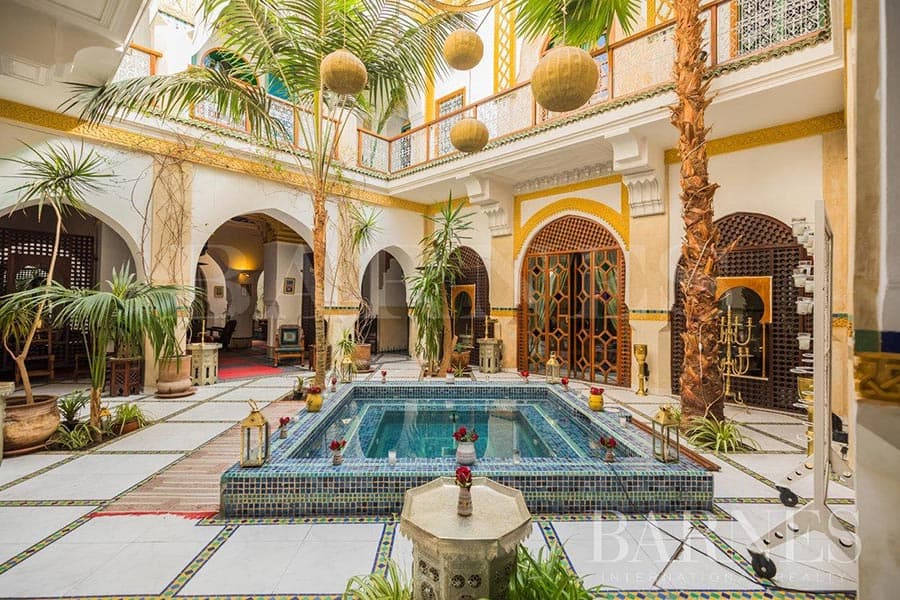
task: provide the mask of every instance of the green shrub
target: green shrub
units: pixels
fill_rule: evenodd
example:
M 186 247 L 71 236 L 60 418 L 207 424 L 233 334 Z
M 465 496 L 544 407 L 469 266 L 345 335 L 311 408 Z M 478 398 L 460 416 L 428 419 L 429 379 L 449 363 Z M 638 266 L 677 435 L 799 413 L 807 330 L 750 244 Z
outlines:
M 81 422 L 70 429 L 63 425 L 60 425 L 56 432 L 51 438 L 48 443 L 49 446 L 69 450 L 80 450 L 88 446 L 94 442 L 95 437 L 100 438 L 100 432 L 94 428 L 87 422 Z
M 692 419 L 685 433 L 690 442 L 700 449 L 710 450 L 716 453 L 721 452 L 725 453 L 758 449 L 758 444 L 751 438 L 744 436 L 736 422 L 730 419 L 719 420 L 714 417 Z
M 517 558 L 517 571 L 510 581 L 509 600 L 591 600 L 601 587 L 586 588 L 582 578 L 571 570 L 561 548 L 557 546 L 545 554 L 543 547 L 534 558 L 524 547 L 520 545 Z
M 78 414 L 87 404 L 90 398 L 88 390 L 75 390 L 58 398 L 58 409 L 64 421 L 67 426 L 74 426 L 78 420 Z
M 135 403 L 124 403 L 115 407 L 112 419 L 112 423 L 114 427 L 118 429 L 118 434 L 121 434 L 126 423 L 132 421 L 136 421 L 139 427 L 145 426 L 149 420 L 140 407 Z
M 398 565 L 390 558 L 387 562 L 387 570 L 385 574 L 375 573 L 352 577 L 349 581 L 342 597 L 347 600 L 412 600 L 412 594 L 411 584 L 408 579 L 401 574 Z

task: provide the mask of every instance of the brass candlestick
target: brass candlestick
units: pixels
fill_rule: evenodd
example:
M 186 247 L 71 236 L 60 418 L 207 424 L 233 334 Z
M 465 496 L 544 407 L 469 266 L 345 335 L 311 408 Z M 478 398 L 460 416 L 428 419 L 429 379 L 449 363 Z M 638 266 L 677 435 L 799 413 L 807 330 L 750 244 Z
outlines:
M 745 375 L 749 371 L 750 361 L 750 352 L 748 347 L 752 337 L 752 319 L 748 316 L 745 323 L 741 324 L 737 316 L 732 316 L 732 310 L 729 304 L 726 315 L 719 318 L 719 343 L 725 345 L 725 357 L 720 359 L 720 366 L 724 379 L 724 396 L 726 401 L 730 398 L 738 404 L 744 404 L 741 393 L 732 390 L 732 377 Z
M 648 349 L 646 344 L 634 344 L 633 348 L 634 354 L 638 367 L 638 388 L 635 395 L 642 396 L 648 396 L 647 387 L 648 371 L 646 361 L 647 353 Z

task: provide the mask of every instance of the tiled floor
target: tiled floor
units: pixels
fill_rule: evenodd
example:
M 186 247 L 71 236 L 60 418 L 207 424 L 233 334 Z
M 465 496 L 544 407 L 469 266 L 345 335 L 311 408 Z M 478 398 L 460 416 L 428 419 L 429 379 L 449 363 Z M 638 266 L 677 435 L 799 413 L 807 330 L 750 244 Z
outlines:
M 298 402 L 274 402 L 290 391 L 294 378 L 282 375 L 263 379 L 235 380 L 201 388 L 191 397 L 166 402 L 147 396 L 133 398 L 157 420 L 153 425 L 86 453 L 45 453 L 4 460 L 0 466 L 0 598 L 225 598 L 264 597 L 278 599 L 339 598 L 349 576 L 383 569 L 390 556 L 408 573 L 411 567 L 411 544 L 400 534 L 394 518 L 252 520 L 248 522 L 213 518 L 219 473 L 235 461 L 238 447 L 234 424 L 247 413 L 245 401 L 253 398 L 266 408 L 270 420 L 299 409 Z M 684 515 L 619 516 L 613 515 L 537 516 L 527 546 L 534 551 L 561 543 L 571 567 L 591 585 L 603 585 L 600 597 L 660 599 L 676 596 L 714 598 L 843 598 L 855 596 L 856 565 L 816 534 L 783 546 L 772 552 L 779 571 L 773 581 L 758 581 L 747 563 L 747 544 L 796 510 L 782 507 L 773 485 L 802 460 L 804 424 L 792 415 L 728 406 L 726 414 L 744 424 L 743 432 L 759 442 L 761 451 L 708 457 L 722 467 L 714 476 L 717 511 L 697 519 Z M 607 405 L 623 407 L 644 421 L 666 397 L 639 397 L 627 390 L 607 388 Z M 416 363 L 389 356 L 376 359 L 377 370 L 360 378 L 380 379 L 380 368 L 388 370 L 388 380 L 417 380 L 419 369 Z M 832 509 L 846 522 L 856 523 L 853 490 L 831 484 Z M 792 488 L 804 500 L 812 494 L 811 477 Z M 515 372 L 490 375 L 492 381 L 518 381 Z M 57 384 L 41 389 L 58 393 L 77 386 Z M 572 382 L 573 389 L 585 391 L 586 385 Z

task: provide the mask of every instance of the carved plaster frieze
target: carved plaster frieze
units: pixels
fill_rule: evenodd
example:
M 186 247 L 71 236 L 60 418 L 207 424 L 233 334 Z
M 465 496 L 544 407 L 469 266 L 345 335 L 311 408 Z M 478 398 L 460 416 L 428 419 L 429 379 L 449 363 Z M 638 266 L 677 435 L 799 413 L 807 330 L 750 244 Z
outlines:
M 534 192 L 546 189 L 602 177 L 612 173 L 612 164 L 608 161 L 561 172 L 551 175 L 543 176 L 519 182 L 513 188 L 513 193 L 517 195 Z
M 623 184 L 628 188 L 630 215 L 634 217 L 663 214 L 665 210 L 660 191 L 659 179 L 654 169 L 632 174 L 623 175 Z

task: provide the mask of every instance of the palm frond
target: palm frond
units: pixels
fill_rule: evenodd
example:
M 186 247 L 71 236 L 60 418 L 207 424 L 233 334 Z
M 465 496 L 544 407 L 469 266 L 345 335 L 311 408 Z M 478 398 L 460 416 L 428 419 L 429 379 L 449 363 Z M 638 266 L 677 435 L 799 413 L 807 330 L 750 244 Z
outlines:
M 640 4 L 638 0 L 514 0 L 507 9 L 516 11 L 517 34 L 529 40 L 534 40 L 548 34 L 552 40 L 576 46 L 587 44 L 595 45 L 601 37 L 607 35 L 616 21 L 620 24 L 626 33 L 630 33 L 639 14 Z

